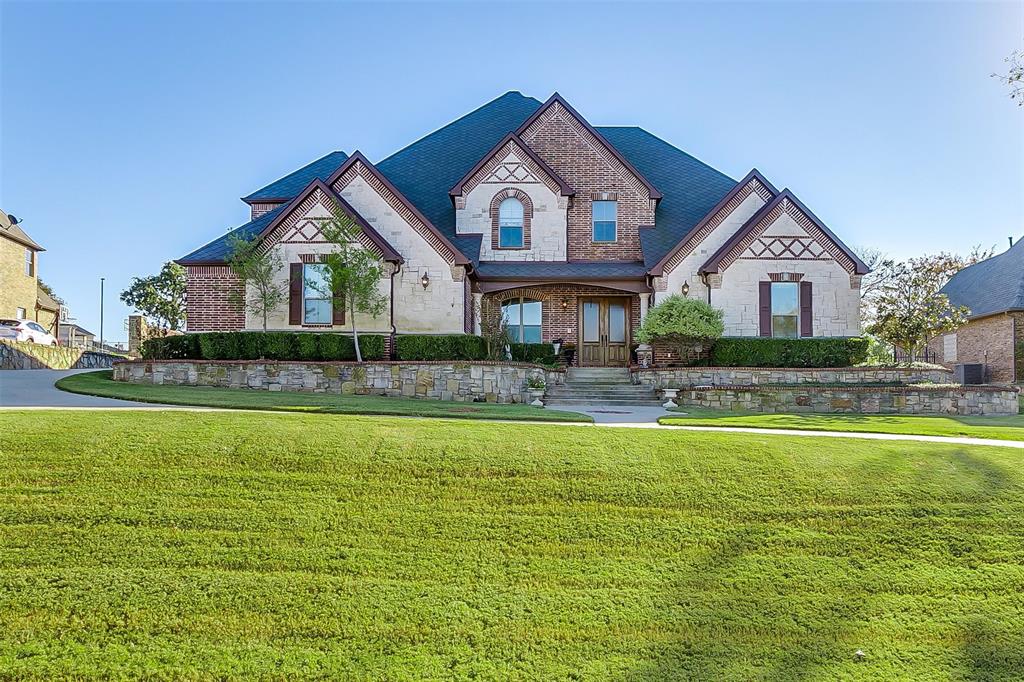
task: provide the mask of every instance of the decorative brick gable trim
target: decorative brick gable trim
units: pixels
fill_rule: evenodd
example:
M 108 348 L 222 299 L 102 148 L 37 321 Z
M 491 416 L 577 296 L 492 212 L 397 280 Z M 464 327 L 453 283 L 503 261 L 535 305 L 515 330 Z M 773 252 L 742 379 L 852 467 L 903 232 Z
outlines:
M 258 249 L 264 253 L 277 243 L 327 243 L 321 232 L 323 223 L 328 218 L 305 218 L 306 214 L 319 204 L 329 209 L 331 205 L 344 214 L 350 217 L 360 229 L 357 237 L 362 245 L 382 259 L 392 262 L 402 262 L 402 258 L 386 240 L 350 205 L 320 180 L 318 179 L 311 182 L 263 231 L 258 237 L 261 241 Z
M 533 205 L 529 195 L 517 188 L 505 188 L 496 193 L 492 200 L 489 208 L 492 226 L 491 231 L 491 249 L 504 251 L 527 250 L 531 249 L 531 223 L 533 212 Z M 499 247 L 499 206 L 506 198 L 516 198 L 523 204 L 523 245 L 519 247 Z
M 824 260 L 833 259 L 850 274 L 866 274 L 868 267 L 786 189 L 781 194 L 752 216 L 743 227 L 712 256 L 700 269 L 701 274 L 721 273 L 742 256 L 780 216 L 787 215 L 800 225 L 828 256 L 813 256 L 811 260 Z M 746 257 L 773 260 L 786 260 L 794 257 L 776 255 L 772 252 L 765 252 L 771 255 L 760 256 L 750 255 Z
M 662 259 L 650 272 L 656 276 L 669 274 L 693 252 L 701 242 L 713 232 L 752 194 L 758 194 L 766 204 L 774 199 L 779 192 L 760 173 L 756 168 L 749 173 L 674 247 Z
M 397 213 L 446 260 L 453 265 L 458 264 L 462 265 L 470 263 L 469 259 L 463 254 L 417 209 L 357 150 L 327 181 L 327 185 L 339 194 L 358 176 L 369 184 L 386 202 Z
M 454 200 L 457 209 L 465 208 L 465 197 L 480 184 L 537 183 L 545 184 L 552 193 L 565 197 L 574 195 L 575 191 L 545 162 L 514 133 L 510 133 L 472 168 L 449 192 Z M 513 165 L 505 161 L 512 153 L 519 159 Z

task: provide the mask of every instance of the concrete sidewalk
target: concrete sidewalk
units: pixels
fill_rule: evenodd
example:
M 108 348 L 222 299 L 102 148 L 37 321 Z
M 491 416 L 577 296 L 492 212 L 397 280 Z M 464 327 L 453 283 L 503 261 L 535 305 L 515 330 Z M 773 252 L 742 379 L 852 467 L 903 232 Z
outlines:
M 76 394 L 57 389 L 54 384 L 60 378 L 78 373 L 96 371 L 95 369 L 68 370 L 57 370 L 40 369 L 36 370 L 0 370 L 0 407 L 35 407 L 68 408 L 83 407 L 117 409 L 167 409 L 158 405 Z

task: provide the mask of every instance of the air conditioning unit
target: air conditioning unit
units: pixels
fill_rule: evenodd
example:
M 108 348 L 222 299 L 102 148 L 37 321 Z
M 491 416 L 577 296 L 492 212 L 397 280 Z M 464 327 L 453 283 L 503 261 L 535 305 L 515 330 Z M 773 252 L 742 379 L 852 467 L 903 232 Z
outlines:
M 975 384 L 985 384 L 985 365 L 980 363 L 973 363 L 971 364 L 957 364 L 955 367 L 955 377 L 957 382 L 964 385 Z

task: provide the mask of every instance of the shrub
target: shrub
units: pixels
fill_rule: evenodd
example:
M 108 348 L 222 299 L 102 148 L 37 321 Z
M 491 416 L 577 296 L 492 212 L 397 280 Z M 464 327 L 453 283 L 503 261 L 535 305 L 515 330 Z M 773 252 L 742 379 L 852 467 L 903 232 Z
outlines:
M 418 361 L 445 360 L 458 361 L 481 360 L 486 359 L 486 345 L 484 339 L 478 336 L 468 335 L 408 335 L 395 337 L 395 355 L 398 360 Z
M 511 359 L 516 362 L 522 362 L 546 365 L 558 365 L 558 359 L 554 352 L 553 345 L 549 343 L 512 343 L 510 347 Z
M 636 334 L 636 339 L 642 343 L 650 343 L 656 340 L 703 339 L 715 339 L 721 337 L 724 330 L 723 313 L 706 302 L 673 294 L 650 309 Z
M 350 361 L 355 359 L 354 343 L 348 335 L 332 333 L 290 332 L 211 332 L 150 339 L 143 343 L 142 358 L 152 360 L 196 359 L 201 360 L 303 360 Z M 385 357 L 385 337 L 378 335 L 360 335 L 364 360 L 379 360 Z
M 779 338 L 753 337 L 729 337 L 716 340 L 712 350 L 711 365 L 726 367 L 772 367 L 795 368 L 807 367 L 820 368 L 848 367 L 863 363 L 867 356 L 869 339 L 861 337 Z

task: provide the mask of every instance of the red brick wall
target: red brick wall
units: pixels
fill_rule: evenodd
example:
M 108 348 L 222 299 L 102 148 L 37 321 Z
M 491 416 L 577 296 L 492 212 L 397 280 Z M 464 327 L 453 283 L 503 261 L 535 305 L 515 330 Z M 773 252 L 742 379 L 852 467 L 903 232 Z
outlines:
M 568 259 L 573 260 L 602 260 L 625 261 L 642 260 L 638 226 L 654 224 L 654 214 L 647 191 L 638 191 L 636 179 L 618 163 L 611 163 L 598 150 L 601 146 L 587 133 L 581 133 L 579 125 L 573 125 L 569 113 L 559 106 L 553 115 L 543 116 L 526 131 L 523 138 L 539 156 L 555 170 L 576 191 L 568 212 Z M 595 193 L 613 193 L 617 202 L 617 241 L 612 243 L 593 243 L 591 202 Z
M 944 357 L 944 341 L 942 336 L 933 340 L 929 345 L 941 364 L 951 369 L 957 364 L 983 363 L 988 365 L 988 381 L 999 383 L 1009 383 L 1015 380 L 1014 346 L 1015 330 L 1014 317 L 1007 315 L 995 315 L 970 322 L 956 331 L 957 354 L 955 360 Z M 1018 320 L 1016 334 L 1021 338 L 1020 324 Z M 1012 315 L 1024 317 L 1021 313 Z
M 245 315 L 238 302 L 243 292 L 243 285 L 227 266 L 188 266 L 186 275 L 187 289 L 186 310 L 187 328 L 189 332 L 243 330 L 245 325 Z
M 542 340 L 548 343 L 560 338 L 567 343 L 578 343 L 579 309 L 579 298 L 585 296 L 624 296 L 630 300 L 630 338 L 632 339 L 640 322 L 640 296 L 596 286 L 569 284 L 552 284 L 504 291 L 499 293 L 486 295 L 485 300 L 498 301 L 520 297 L 542 301 Z M 564 299 L 566 306 L 562 305 Z

